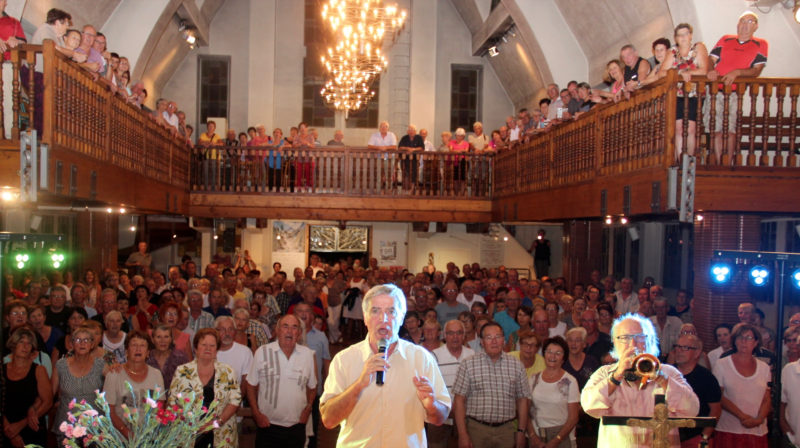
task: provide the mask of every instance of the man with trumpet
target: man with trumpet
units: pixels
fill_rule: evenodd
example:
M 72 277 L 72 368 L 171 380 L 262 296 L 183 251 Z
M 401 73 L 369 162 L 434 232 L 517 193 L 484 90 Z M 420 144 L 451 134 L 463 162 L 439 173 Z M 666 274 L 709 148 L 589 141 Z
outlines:
M 699 409 L 698 398 L 679 370 L 669 365 L 662 365 L 658 362 L 659 344 L 655 330 L 650 320 L 639 315 L 628 313 L 615 320 L 611 333 L 614 345 L 611 355 L 617 362 L 600 368 L 591 376 L 581 395 L 581 405 L 586 413 L 596 418 L 608 416 L 653 417 L 656 395 L 664 395 L 671 417 L 695 417 Z M 621 448 L 646 447 L 652 444 L 652 430 L 621 425 L 617 426 L 601 424 L 598 436 L 598 446 Z M 670 447 L 680 447 L 678 429 L 672 429 L 669 434 Z

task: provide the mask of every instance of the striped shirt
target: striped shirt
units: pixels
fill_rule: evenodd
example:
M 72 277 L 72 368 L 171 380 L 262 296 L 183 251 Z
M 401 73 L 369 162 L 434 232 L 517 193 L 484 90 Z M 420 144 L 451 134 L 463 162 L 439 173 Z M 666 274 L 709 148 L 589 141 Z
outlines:
M 272 424 L 285 427 L 289 427 L 299 423 L 300 415 L 307 404 L 307 389 L 316 388 L 317 382 L 316 375 L 314 371 L 314 352 L 307 347 L 298 344 L 288 359 L 279 346 L 278 341 L 260 347 L 256 352 L 246 380 L 251 386 L 258 386 L 258 407 L 261 412 L 266 415 Z
M 451 394 L 460 395 L 466 397 L 466 415 L 475 419 L 491 423 L 501 423 L 514 419 L 517 413 L 516 400 L 522 398 L 532 399 L 525 371 L 520 361 L 503 352 L 495 363 L 486 353 L 480 353 L 461 362 L 457 374 L 454 386 L 450 390 Z

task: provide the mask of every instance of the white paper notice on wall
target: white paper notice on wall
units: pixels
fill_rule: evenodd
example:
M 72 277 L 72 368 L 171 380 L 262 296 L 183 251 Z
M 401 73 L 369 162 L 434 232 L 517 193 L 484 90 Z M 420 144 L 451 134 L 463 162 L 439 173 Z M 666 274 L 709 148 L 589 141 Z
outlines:
M 503 264 L 504 258 L 504 242 L 500 239 L 496 239 L 490 236 L 483 236 L 481 240 L 480 249 L 480 263 L 482 267 L 492 268 L 493 267 L 497 267 Z
M 396 262 L 397 258 L 397 241 L 380 241 L 380 262 Z

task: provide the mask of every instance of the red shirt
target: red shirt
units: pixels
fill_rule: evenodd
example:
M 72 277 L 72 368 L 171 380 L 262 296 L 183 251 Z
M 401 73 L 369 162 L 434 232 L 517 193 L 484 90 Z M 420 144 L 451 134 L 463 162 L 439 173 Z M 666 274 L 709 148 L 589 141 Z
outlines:
M 11 36 L 15 37 L 19 40 L 26 42 L 26 38 L 20 22 L 16 18 L 6 15 L 4 12 L 1 18 L 0 16 L 0 39 L 7 41 Z M 3 60 L 10 60 L 10 51 L 6 51 L 3 56 Z
M 736 35 L 724 35 L 710 52 L 710 56 L 714 58 L 717 62 L 715 69 L 720 76 L 724 76 L 730 72 L 737 69 L 748 69 L 762 64 L 766 64 L 768 52 L 768 44 L 766 40 L 753 37 L 746 42 L 740 43 Z

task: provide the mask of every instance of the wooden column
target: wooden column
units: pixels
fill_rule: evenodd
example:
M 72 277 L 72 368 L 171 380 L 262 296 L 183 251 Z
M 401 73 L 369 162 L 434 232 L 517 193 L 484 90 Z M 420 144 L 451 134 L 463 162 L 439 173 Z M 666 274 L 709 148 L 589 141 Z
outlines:
M 79 212 L 76 217 L 76 253 L 77 257 L 75 265 L 76 279 L 81 278 L 85 269 L 91 268 L 101 277 L 103 268 L 107 267 L 117 269 L 118 233 L 118 215 L 101 212 Z
M 602 241 L 602 223 L 598 221 L 575 220 L 566 222 L 563 226 L 563 264 L 562 273 L 570 285 L 580 281 L 585 283 L 589 280 L 591 271 L 602 265 L 603 252 Z
M 694 247 L 694 306 L 693 310 L 694 322 L 703 341 L 705 351 L 717 347 L 714 337 L 714 327 L 721 323 L 738 323 L 737 310 L 738 304 L 750 300 L 747 287 L 748 279 L 737 270 L 729 287 L 720 287 L 712 284 L 709 272 L 712 263 L 713 251 L 722 249 L 733 250 L 759 250 L 760 240 L 760 224 L 762 217 L 757 215 L 745 215 L 729 213 L 705 213 L 703 221 L 695 224 Z

